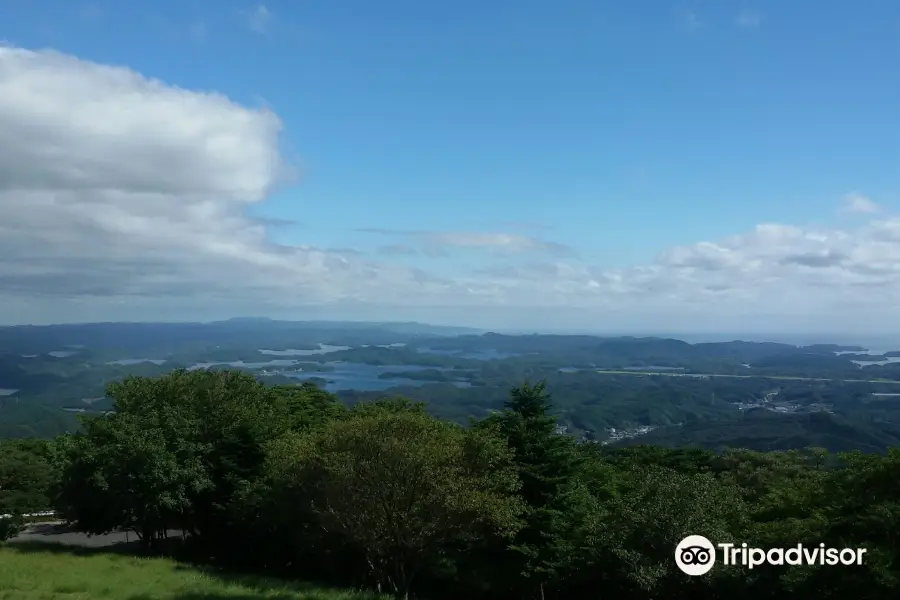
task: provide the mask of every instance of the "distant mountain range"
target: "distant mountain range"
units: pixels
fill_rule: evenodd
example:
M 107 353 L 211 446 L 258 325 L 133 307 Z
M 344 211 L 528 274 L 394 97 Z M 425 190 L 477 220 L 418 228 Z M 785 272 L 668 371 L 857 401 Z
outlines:
M 136 322 L 124 323 L 120 322 L 44 325 L 24 325 L 0 327 L 0 348 L 13 349 L 23 352 L 40 352 L 57 351 L 77 346 L 92 348 L 152 348 L 181 343 L 212 343 L 229 344 L 245 342 L 249 333 L 260 342 L 277 342 L 283 339 L 294 339 L 294 334 L 302 334 L 303 338 L 316 337 L 350 345 L 360 336 L 367 338 L 378 333 L 393 334 L 392 341 L 399 343 L 416 336 L 450 336 L 479 334 L 479 329 L 430 325 L 413 322 L 395 322 L 284 321 L 252 317 L 241 317 L 227 320 L 204 323 L 198 322 Z
M 76 412 L 107 410 L 106 385 L 130 375 L 156 377 L 179 368 L 236 368 L 254 373 L 267 385 L 292 385 L 307 379 L 338 394 L 347 404 L 400 395 L 427 405 L 434 414 L 463 424 L 502 408 L 511 388 L 526 380 L 547 380 L 559 422 L 572 435 L 608 443 L 633 434 L 635 442 L 668 445 L 697 445 L 716 449 L 738 446 L 766 450 L 821 445 L 833 450 L 857 448 L 875 452 L 900 445 L 900 360 L 900 343 L 881 345 L 876 357 L 864 346 L 821 343 L 803 346 L 782 343 L 738 341 L 692 343 L 665 337 L 524 334 L 506 335 L 463 327 L 437 326 L 413 322 L 295 321 L 243 317 L 204 323 L 100 323 L 0 327 L 0 436 L 51 436 L 77 427 Z

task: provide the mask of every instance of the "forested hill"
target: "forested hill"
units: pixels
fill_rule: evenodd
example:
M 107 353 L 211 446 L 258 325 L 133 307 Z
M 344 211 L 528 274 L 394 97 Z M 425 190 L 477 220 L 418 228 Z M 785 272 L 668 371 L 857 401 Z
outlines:
M 800 449 L 812 446 L 826 448 L 836 452 L 861 451 L 867 453 L 882 453 L 888 448 L 900 448 L 900 433 L 897 428 L 889 425 L 848 420 L 842 416 L 823 413 L 814 413 L 782 415 L 762 410 L 749 411 L 739 419 L 687 423 L 677 426 L 656 429 L 642 436 L 630 438 L 617 442 L 618 446 L 644 445 L 648 444 L 664 446 L 669 448 L 700 447 L 719 452 L 732 448 L 750 448 L 761 451 L 786 451 Z
M 399 399 L 347 406 L 312 384 L 291 387 L 265 386 L 247 373 L 201 370 L 148 378 L 130 378 L 109 388 L 115 412 L 85 418 L 84 432 L 50 441 L 0 441 L 0 515 L 54 509 L 80 531 L 98 534 L 123 527 L 138 534 L 147 553 L 174 551 L 161 532 L 187 531 L 187 543 L 178 549 L 182 560 L 212 563 L 220 572 L 255 572 L 318 580 L 424 600 L 554 600 L 607 597 L 619 600 L 690 600 L 812 598 L 895 600 L 900 578 L 900 507 L 900 452 L 834 455 L 816 447 L 782 454 L 732 450 L 722 453 L 643 446 L 623 449 L 583 443 L 557 432 L 557 409 L 546 386 L 526 383 L 507 391 L 501 410 L 466 427 L 430 416 L 422 407 Z M 865 549 L 862 564 L 788 566 L 716 564 L 705 576 L 689 577 L 674 562 L 677 543 L 688 535 L 702 535 L 715 543 L 749 544 L 751 548 Z M 21 518 L 0 519 L 7 537 L 21 526 Z
M 772 342 L 729 341 L 697 343 L 693 344 L 673 338 L 620 336 L 608 337 L 593 335 L 556 335 L 548 334 L 508 335 L 490 332 L 480 335 L 462 335 L 430 342 L 431 348 L 449 351 L 472 351 L 489 347 L 504 353 L 555 355 L 574 353 L 584 353 L 592 357 L 609 357 L 617 359 L 660 358 L 687 359 L 732 359 L 744 362 L 753 362 L 762 358 L 789 355 L 800 355 L 833 356 L 835 352 L 866 352 L 865 347 L 834 344 L 819 344 L 804 346 Z
M 900 438 L 900 360 L 889 350 L 830 344 L 799 346 L 781 343 L 737 341 L 697 343 L 658 337 L 605 337 L 585 335 L 507 335 L 408 323 L 281 322 L 264 319 L 239 319 L 213 323 L 122 323 L 0 328 L 0 437 L 52 437 L 78 428 L 77 414 L 100 414 L 112 408 L 106 387 L 131 375 L 160 376 L 178 369 L 238 369 L 271 386 L 312 382 L 351 405 L 399 395 L 425 404 L 431 415 L 464 424 L 500 409 L 509 388 L 521 380 L 545 380 L 555 392 L 560 427 L 575 438 L 609 444 L 642 436 L 664 445 L 694 444 L 712 449 L 743 447 L 761 450 L 821 445 L 835 451 L 854 448 L 883 452 Z
M 473 328 L 435 326 L 411 322 L 407 323 L 305 321 L 281 321 L 259 318 L 236 318 L 228 320 L 203 323 L 194 322 L 174 323 L 87 323 L 35 326 L 29 325 L 0 327 L 0 348 L 7 352 L 26 353 L 43 353 L 71 348 L 106 349 L 174 352 L 186 347 L 203 347 L 213 344 L 248 347 L 258 343 L 277 345 L 302 343 L 314 340 L 337 345 L 363 344 L 374 337 L 404 341 L 419 336 L 444 336 L 477 333 Z

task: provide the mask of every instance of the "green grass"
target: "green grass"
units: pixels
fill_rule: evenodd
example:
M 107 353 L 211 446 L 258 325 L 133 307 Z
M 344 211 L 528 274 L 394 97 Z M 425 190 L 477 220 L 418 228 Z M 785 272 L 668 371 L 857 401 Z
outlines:
M 226 576 L 215 572 L 202 570 L 162 558 L 142 558 L 117 554 L 65 551 L 63 547 L 42 549 L 13 545 L 0 548 L 0 600 L 79 600 L 96 599 L 119 600 L 379 600 L 379 596 L 264 578 Z

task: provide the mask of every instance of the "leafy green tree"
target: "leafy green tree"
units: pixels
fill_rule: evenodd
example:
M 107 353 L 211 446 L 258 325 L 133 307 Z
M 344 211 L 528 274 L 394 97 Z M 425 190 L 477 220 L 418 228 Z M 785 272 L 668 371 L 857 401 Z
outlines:
M 595 557 L 593 568 L 598 575 L 597 585 L 615 585 L 619 591 L 647 598 L 712 598 L 718 589 L 734 587 L 736 581 L 734 572 L 714 571 L 704 578 L 689 578 L 678 570 L 673 558 L 676 545 L 687 535 L 702 535 L 715 543 L 741 541 L 741 534 L 745 531 L 747 507 L 743 500 L 743 490 L 733 485 L 721 484 L 711 473 L 689 474 L 655 466 L 634 465 L 627 471 L 619 474 L 619 491 L 607 502 L 601 503 L 592 522 L 586 523 L 587 539 Z
M 864 548 L 866 552 L 862 566 L 818 567 L 804 570 L 796 577 L 786 580 L 784 586 L 810 596 L 842 598 L 851 597 L 861 600 L 878 600 L 896 597 L 896 591 L 900 586 L 900 449 L 890 449 L 886 455 L 867 455 L 857 451 L 840 455 L 843 464 L 842 468 L 830 470 L 828 478 L 819 489 L 818 497 L 825 506 L 825 513 L 818 531 L 818 539 L 835 548 Z
M 134 527 L 151 541 L 169 525 L 189 531 L 199 545 L 227 550 L 235 547 L 226 543 L 242 513 L 237 501 L 241 493 L 263 470 L 265 443 L 290 429 L 292 420 L 288 398 L 260 384 L 253 376 L 242 372 L 179 371 L 158 378 L 132 377 L 110 385 L 107 393 L 113 400 L 114 412 L 84 420 L 84 433 L 66 443 L 67 461 L 59 496 L 61 507 L 85 530 L 99 533 L 118 527 Z
M 274 394 L 285 401 L 290 414 L 291 428 L 297 431 L 306 431 L 317 428 L 328 422 L 342 417 L 347 411 L 344 405 L 340 403 L 336 396 L 318 387 L 310 382 L 305 382 L 300 386 L 276 386 L 271 389 Z
M 50 495 L 55 478 L 54 470 L 49 458 L 49 443 L 43 440 L 24 439 L 0 440 L 0 542 L 16 536 L 25 526 L 24 514 L 46 511 L 52 506 Z
M 49 491 L 54 481 L 55 475 L 50 459 L 49 443 L 43 440 L 19 439 L 21 440 L 0 440 L 0 514 L 29 513 L 48 510 L 51 506 Z
M 86 421 L 86 433 L 76 437 L 68 447 L 69 463 L 63 474 L 57 500 L 61 513 L 91 534 L 102 534 L 120 528 L 135 530 L 147 549 L 157 549 L 159 539 L 169 527 L 183 522 L 190 505 L 190 496 L 209 484 L 198 457 L 180 456 L 167 443 L 163 430 L 149 425 L 141 416 L 124 412 Z
M 518 475 L 522 483 L 521 496 L 527 506 L 524 526 L 517 534 L 510 547 L 508 567 L 512 568 L 513 580 L 507 584 L 513 588 L 522 587 L 521 581 L 526 581 L 525 591 L 544 598 L 547 586 L 556 584 L 563 575 L 572 559 L 571 533 L 576 524 L 572 518 L 578 511 L 577 504 L 585 497 L 576 477 L 581 459 L 572 437 L 557 434 L 557 418 L 551 415 L 552 403 L 544 381 L 533 385 L 526 381 L 522 386 L 513 388 L 502 412 L 493 415 L 478 425 L 482 427 L 495 427 L 513 452 Z
M 323 531 L 336 535 L 360 553 L 378 588 L 388 588 L 399 597 L 406 598 L 417 575 L 450 552 L 461 551 L 484 535 L 505 535 L 515 530 L 521 506 L 515 494 L 518 482 L 503 441 L 483 431 L 468 430 L 433 418 L 420 409 L 390 402 L 356 409 L 347 418 L 330 423 L 310 436 L 289 435 L 275 444 L 269 460 L 274 479 L 281 482 L 295 506 L 305 505 Z

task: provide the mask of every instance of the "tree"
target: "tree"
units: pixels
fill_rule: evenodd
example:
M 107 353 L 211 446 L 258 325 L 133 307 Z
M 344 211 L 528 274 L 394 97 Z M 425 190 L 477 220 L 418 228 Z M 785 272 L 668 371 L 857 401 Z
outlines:
M 617 474 L 617 491 L 605 501 L 598 502 L 590 518 L 585 520 L 581 534 L 588 559 L 582 568 L 585 573 L 592 573 L 581 583 L 626 597 L 661 598 L 713 598 L 716 593 L 742 583 L 732 571 L 717 570 L 702 578 L 690 578 L 679 572 L 673 560 L 673 552 L 679 542 L 688 535 L 702 535 L 715 543 L 742 540 L 740 536 L 745 531 L 747 508 L 742 497 L 743 490 L 734 485 L 722 484 L 709 473 L 682 473 L 662 467 L 634 464 Z
M 85 433 L 77 436 L 67 445 L 68 463 L 62 475 L 57 498 L 58 507 L 61 513 L 89 534 L 103 534 L 119 528 L 135 530 L 147 550 L 158 549 L 158 541 L 169 527 L 183 522 L 190 505 L 190 497 L 209 484 L 198 457 L 181 456 L 169 445 L 161 428 L 152 426 L 139 416 L 125 412 L 85 421 Z
M 345 419 L 329 423 L 321 430 L 308 436 L 289 435 L 274 445 L 270 459 L 273 479 L 280 482 L 295 505 L 305 505 L 323 531 L 336 535 L 362 555 L 379 591 L 383 586 L 405 599 L 417 574 L 449 552 L 460 550 L 484 536 L 514 532 L 521 506 L 515 495 L 517 482 L 507 449 L 498 437 L 434 419 L 419 408 L 389 402 L 357 408 Z
M 585 498 L 575 476 L 579 468 L 580 459 L 572 438 L 556 433 L 557 419 L 551 415 L 551 398 L 543 381 L 533 385 L 528 382 L 511 390 L 510 397 L 505 404 L 505 410 L 483 421 L 480 427 L 495 427 L 513 452 L 518 475 L 522 483 L 521 495 L 527 506 L 525 525 L 517 534 L 511 547 L 518 557 L 513 560 L 514 578 L 524 578 L 532 582 L 532 590 L 543 599 L 548 584 L 559 580 L 572 558 L 571 531 L 576 525 L 570 517 L 578 513 L 577 503 Z
M 885 456 L 864 454 L 858 451 L 839 455 L 843 468 L 832 470 L 818 491 L 819 505 L 824 507 L 820 528 L 815 532 L 827 546 L 841 548 L 866 548 L 866 553 L 863 565 L 856 567 L 821 567 L 802 574 L 808 576 L 798 582 L 786 582 L 811 597 L 853 597 L 862 600 L 877 600 L 896 597 L 896 591 L 900 585 L 900 490 L 900 449 L 892 448 Z
M 51 506 L 49 491 L 54 479 L 53 469 L 48 459 L 48 443 L 42 440 L 18 439 L 20 440 L 0 440 L 0 542 L 9 539 L 20 533 L 25 526 L 24 514 L 47 510 Z
M 346 413 L 346 408 L 341 404 L 336 396 L 307 381 L 298 386 L 276 386 L 271 389 L 274 394 L 285 401 L 290 414 L 291 428 L 297 431 L 307 431 L 318 427 L 332 420 L 340 418 Z
M 263 471 L 265 443 L 291 429 L 292 421 L 288 396 L 265 387 L 250 374 L 224 371 L 179 371 L 158 378 L 132 377 L 110 385 L 107 393 L 113 400 L 114 412 L 84 420 L 84 433 L 67 442 L 67 460 L 59 496 L 62 509 L 86 531 L 100 533 L 118 527 L 135 527 L 149 544 L 170 525 L 190 532 L 197 545 L 229 552 L 244 552 L 244 548 L 228 543 L 245 516 L 239 501 L 243 492 Z
M 0 440 L 0 514 L 27 513 L 48 510 L 51 505 L 48 493 L 55 476 L 49 457 L 50 452 L 48 442 L 41 440 L 19 439 L 21 440 Z

